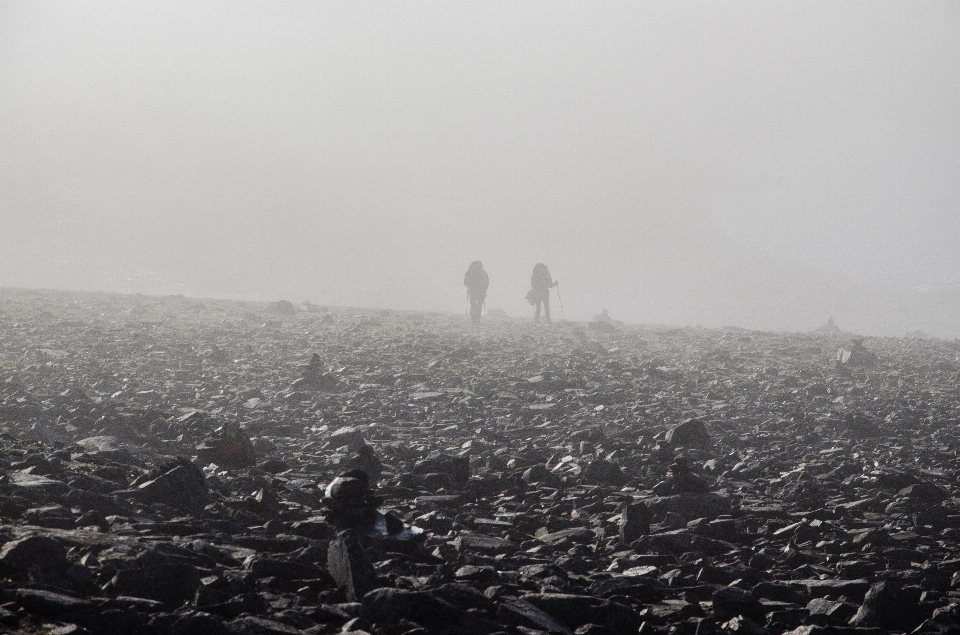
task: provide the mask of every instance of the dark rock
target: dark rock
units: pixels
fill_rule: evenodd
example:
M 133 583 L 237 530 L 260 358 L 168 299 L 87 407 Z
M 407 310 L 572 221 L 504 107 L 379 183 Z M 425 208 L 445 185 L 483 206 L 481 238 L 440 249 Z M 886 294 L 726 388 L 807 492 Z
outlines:
M 378 516 L 377 505 L 383 500 L 371 494 L 369 478 L 365 472 L 358 470 L 351 470 L 337 477 L 327 486 L 323 501 L 325 508 L 325 518 L 333 525 L 342 529 L 351 528 L 355 529 L 368 528 L 374 524 Z
M 630 576 L 618 576 L 609 579 L 599 580 L 590 584 L 590 593 L 596 596 L 605 598 L 614 597 L 629 597 L 645 604 L 655 603 L 664 599 L 666 589 L 659 580 Z
M 421 527 L 434 533 L 441 535 L 445 534 L 451 530 L 453 526 L 453 520 L 447 515 L 435 510 L 419 516 L 413 520 L 413 524 L 418 527 Z
M 68 493 L 69 487 L 62 481 L 24 472 L 11 472 L 9 478 L 8 493 L 38 503 L 54 502 Z
M 926 505 L 937 505 L 946 499 L 949 495 L 943 489 L 932 483 L 925 481 L 908 486 L 900 490 L 898 495 L 914 500 Z
M 468 552 L 471 553 L 485 553 L 494 555 L 514 553 L 518 548 L 518 545 L 508 540 L 500 538 L 478 534 L 467 533 L 463 533 L 453 542 L 456 549 L 462 553 Z
M 469 457 L 454 456 L 440 453 L 435 453 L 430 455 L 425 459 L 417 462 L 413 467 L 412 473 L 417 474 L 442 473 L 448 475 L 457 487 L 463 487 L 471 477 L 470 470 Z
M 447 583 L 436 588 L 432 593 L 436 597 L 461 610 L 476 609 L 485 612 L 492 612 L 495 608 L 494 602 L 479 591 L 473 587 L 466 584 L 452 583 Z
M 298 391 L 331 391 L 336 389 L 340 383 L 335 373 L 329 372 L 323 372 L 320 355 L 314 353 L 309 364 L 303 366 L 303 376 L 292 383 L 291 388 Z
M 543 465 L 535 465 L 523 472 L 522 478 L 527 484 L 546 483 L 551 483 L 559 481 L 559 478 L 552 472 Z
M 242 593 L 223 602 L 206 605 L 202 607 L 204 611 L 220 616 L 227 619 L 236 617 L 244 613 L 249 613 L 256 614 L 264 612 L 267 608 L 266 602 L 262 596 L 256 593 Z
M 675 447 L 685 447 L 707 449 L 711 448 L 711 439 L 703 422 L 697 419 L 688 419 L 682 423 L 669 429 L 666 433 L 664 440 L 668 443 Z
M 720 627 L 723 632 L 733 635 L 769 635 L 765 628 L 755 621 L 743 616 L 738 615 L 722 624 Z
M 60 505 L 55 505 L 36 508 L 26 510 L 23 515 L 23 520 L 28 524 L 43 527 L 61 529 L 74 529 L 76 526 L 76 521 L 69 509 Z
M 812 624 L 817 624 L 822 626 L 835 625 L 841 625 L 846 623 L 857 613 L 858 609 L 856 605 L 845 602 L 835 601 L 824 598 L 815 598 L 806 605 L 806 609 L 809 615 L 807 619 L 807 623 Z
M 514 597 L 505 597 L 500 600 L 497 610 L 496 616 L 499 621 L 506 624 L 566 635 L 573 635 L 573 630 L 552 616 L 523 599 Z
M 456 624 L 459 618 L 459 611 L 449 604 L 428 593 L 390 588 L 380 588 L 367 593 L 363 598 L 361 615 L 367 622 L 380 626 L 394 625 L 404 620 L 417 624 L 431 631 Z
M 911 631 L 919 625 L 925 618 L 918 605 L 918 597 L 913 596 L 892 582 L 888 581 L 881 581 L 872 585 L 865 595 L 863 602 L 856 614 L 850 619 L 849 624 L 856 627 L 865 627 L 874 626 L 891 630 Z
M 295 535 L 317 540 L 324 540 L 334 538 L 337 531 L 326 520 L 320 517 L 312 517 L 304 520 L 294 522 L 291 526 L 290 532 Z
M 228 633 L 240 635 L 298 635 L 302 632 L 296 628 L 275 620 L 254 616 L 244 616 L 233 620 L 225 625 Z
M 261 462 L 258 466 L 258 468 L 271 474 L 278 474 L 291 468 L 288 463 L 279 459 L 269 459 Z
M 352 426 L 345 426 L 331 432 L 327 438 L 331 448 L 337 448 L 347 446 L 357 448 L 365 444 L 363 433 L 359 428 Z
M 171 626 L 169 631 L 170 635 L 225 635 L 229 632 L 220 619 L 208 613 L 197 611 L 191 611 L 180 616 Z
M 109 608 L 116 607 L 130 612 L 155 613 L 163 610 L 163 603 L 145 598 L 126 596 L 119 596 L 101 604 L 101 608 Z
M 686 529 L 670 531 L 653 534 L 645 536 L 634 543 L 635 547 L 637 545 L 657 553 L 683 553 L 688 551 L 691 543 L 692 533 Z
M 585 479 L 590 483 L 619 487 L 623 486 L 626 482 L 626 478 L 622 470 L 619 465 L 611 461 L 604 459 L 597 459 L 588 464 L 583 473 Z
M 687 492 L 668 497 L 666 502 L 667 510 L 678 514 L 687 521 L 699 518 L 706 518 L 713 519 L 720 515 L 730 513 L 730 499 L 718 493 L 697 493 Z
M 806 601 L 803 594 L 799 593 L 796 589 L 780 583 L 764 581 L 757 584 L 751 589 L 751 595 L 757 598 L 767 599 L 782 602 L 798 604 L 802 604 Z
M 565 529 L 554 532 L 542 534 L 537 536 L 538 540 L 546 544 L 553 546 L 565 542 L 570 542 L 578 544 L 584 544 L 595 540 L 597 536 L 593 530 L 585 527 L 572 527 L 574 528 Z
M 693 472 L 685 456 L 678 456 L 669 467 L 666 474 L 666 483 L 668 484 L 670 493 L 678 494 L 683 493 L 700 493 L 707 492 L 709 488 L 705 478 Z
M 250 556 L 244 561 L 244 566 L 254 578 L 275 577 L 285 579 L 316 579 L 325 575 L 324 570 L 311 565 L 257 556 Z
M 202 464 L 213 463 L 221 467 L 240 468 L 255 465 L 256 461 L 256 454 L 253 446 L 247 434 L 236 424 L 231 424 L 224 427 L 219 437 L 205 439 L 202 445 L 196 447 L 197 458 Z
M 794 588 L 805 591 L 809 595 L 813 597 L 838 597 L 842 595 L 852 599 L 862 599 L 870 587 L 870 582 L 864 579 L 845 580 L 827 579 L 823 580 L 817 579 L 808 579 L 806 580 L 791 580 L 784 583 Z
M 380 481 L 382 473 L 382 464 L 379 458 L 375 454 L 373 448 L 365 443 L 361 443 L 354 454 L 343 463 L 344 470 L 359 470 L 364 472 L 367 476 L 370 484 L 374 485 Z
M 94 635 L 126 635 L 139 632 L 149 632 L 149 618 L 141 613 L 127 609 L 110 608 L 103 610 L 87 610 L 75 615 L 70 615 L 70 619 L 76 624 L 82 627 L 88 632 Z M 169 626 L 176 620 L 176 616 L 171 618 L 163 622 Z M 169 628 L 164 628 L 159 632 L 169 632 Z
M 619 534 L 620 542 L 624 544 L 629 544 L 650 532 L 650 512 L 646 505 L 640 501 L 628 503 L 624 503 L 618 523 L 619 523 Z
M 117 515 L 122 515 L 128 510 L 124 505 L 112 496 L 92 491 L 88 491 L 72 489 L 63 500 L 65 505 L 99 513 L 104 516 Z
M 191 462 L 183 462 L 151 479 L 141 484 L 135 489 L 117 493 L 123 496 L 129 496 L 143 503 L 160 503 L 185 512 L 198 514 L 202 512 L 205 506 L 212 502 L 203 472 Z
M 188 564 L 172 564 L 162 566 L 148 567 L 136 569 L 125 569 L 118 571 L 105 589 L 113 594 L 147 598 L 161 602 L 169 608 L 177 607 L 193 598 L 200 583 L 200 577 L 196 568 Z
M 729 586 L 718 589 L 713 593 L 712 598 L 714 617 L 718 622 L 724 622 L 738 616 L 746 617 L 757 623 L 763 623 L 765 619 L 765 611 L 762 604 L 748 592 L 738 588 Z
M 279 300 L 269 303 L 264 309 L 265 312 L 284 316 L 293 316 L 297 314 L 297 308 L 293 303 L 287 300 Z
M 336 539 L 331 542 L 328 548 L 327 567 L 330 574 L 334 579 L 338 587 L 343 590 L 349 600 L 355 602 L 363 598 L 366 594 L 377 586 L 376 573 L 372 564 L 364 552 L 357 535 L 353 530 L 346 530 L 339 533 Z
M 632 635 L 637 632 L 640 622 L 631 609 L 618 603 L 583 595 L 543 593 L 523 596 L 523 600 L 547 613 L 572 629 L 591 623 L 603 626 L 619 635 Z
M 86 606 L 87 602 L 79 598 L 44 590 L 28 589 L 17 589 L 16 594 L 16 600 L 18 604 L 34 614 L 45 616 L 52 616 L 78 610 Z
M 55 539 L 43 536 L 33 536 L 6 543 L 0 550 L 0 567 L 12 574 L 23 575 L 32 567 L 36 567 L 45 572 L 52 572 L 65 571 L 69 566 L 66 556 L 66 549 Z

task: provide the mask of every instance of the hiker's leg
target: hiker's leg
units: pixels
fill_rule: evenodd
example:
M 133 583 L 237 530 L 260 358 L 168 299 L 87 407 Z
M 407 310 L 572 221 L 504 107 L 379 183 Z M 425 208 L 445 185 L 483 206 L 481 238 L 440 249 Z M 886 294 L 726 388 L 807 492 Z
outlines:
M 544 307 L 545 323 L 551 323 L 550 310 L 549 299 L 549 295 L 544 296 Z

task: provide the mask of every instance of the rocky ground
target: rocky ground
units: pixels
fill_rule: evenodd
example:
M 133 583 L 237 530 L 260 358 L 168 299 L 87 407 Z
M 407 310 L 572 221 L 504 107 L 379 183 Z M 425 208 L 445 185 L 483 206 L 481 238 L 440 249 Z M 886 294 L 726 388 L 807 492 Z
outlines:
M 522 320 L 489 320 L 474 329 L 464 316 L 236 302 L 0 289 L 0 630 L 28 633 L 410 633 L 683 633 L 801 633 L 960 632 L 960 489 L 957 482 L 960 441 L 960 342 L 866 337 L 858 346 L 850 335 L 639 327 L 606 322 L 538 327 Z

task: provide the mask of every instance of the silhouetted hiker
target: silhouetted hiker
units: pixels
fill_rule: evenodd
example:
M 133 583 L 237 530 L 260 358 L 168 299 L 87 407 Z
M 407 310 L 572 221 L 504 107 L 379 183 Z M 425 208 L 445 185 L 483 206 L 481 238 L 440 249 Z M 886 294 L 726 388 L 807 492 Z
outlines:
M 471 306 L 470 310 L 471 320 L 475 323 L 479 322 L 489 283 L 489 279 L 488 275 L 484 270 L 481 261 L 473 261 L 470 265 L 464 277 L 464 284 L 467 288 L 467 292 Z
M 542 304 L 546 323 L 551 323 L 549 300 L 549 289 L 557 286 L 557 282 L 553 281 L 550 273 L 546 265 L 542 263 L 535 264 L 531 278 L 531 291 L 530 298 L 532 303 L 536 304 L 535 317 L 535 322 L 539 323 Z

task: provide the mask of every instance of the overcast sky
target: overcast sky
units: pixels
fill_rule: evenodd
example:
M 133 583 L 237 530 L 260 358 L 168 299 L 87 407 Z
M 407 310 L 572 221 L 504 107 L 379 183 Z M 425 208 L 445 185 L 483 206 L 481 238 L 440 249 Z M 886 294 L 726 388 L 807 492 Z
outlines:
M 522 316 L 533 263 L 545 262 L 559 281 L 566 318 L 585 319 L 607 307 L 615 318 L 709 325 L 737 320 L 738 302 L 756 313 L 758 287 L 817 301 L 738 320 L 746 326 L 813 328 L 837 308 L 814 291 L 792 292 L 796 275 L 810 285 L 960 286 L 960 3 L 952 1 L 579 1 L 386 2 L 150 0 L 0 1 L 0 285 L 154 292 L 453 311 L 467 309 L 462 277 L 470 260 L 482 259 L 492 280 L 487 304 Z

